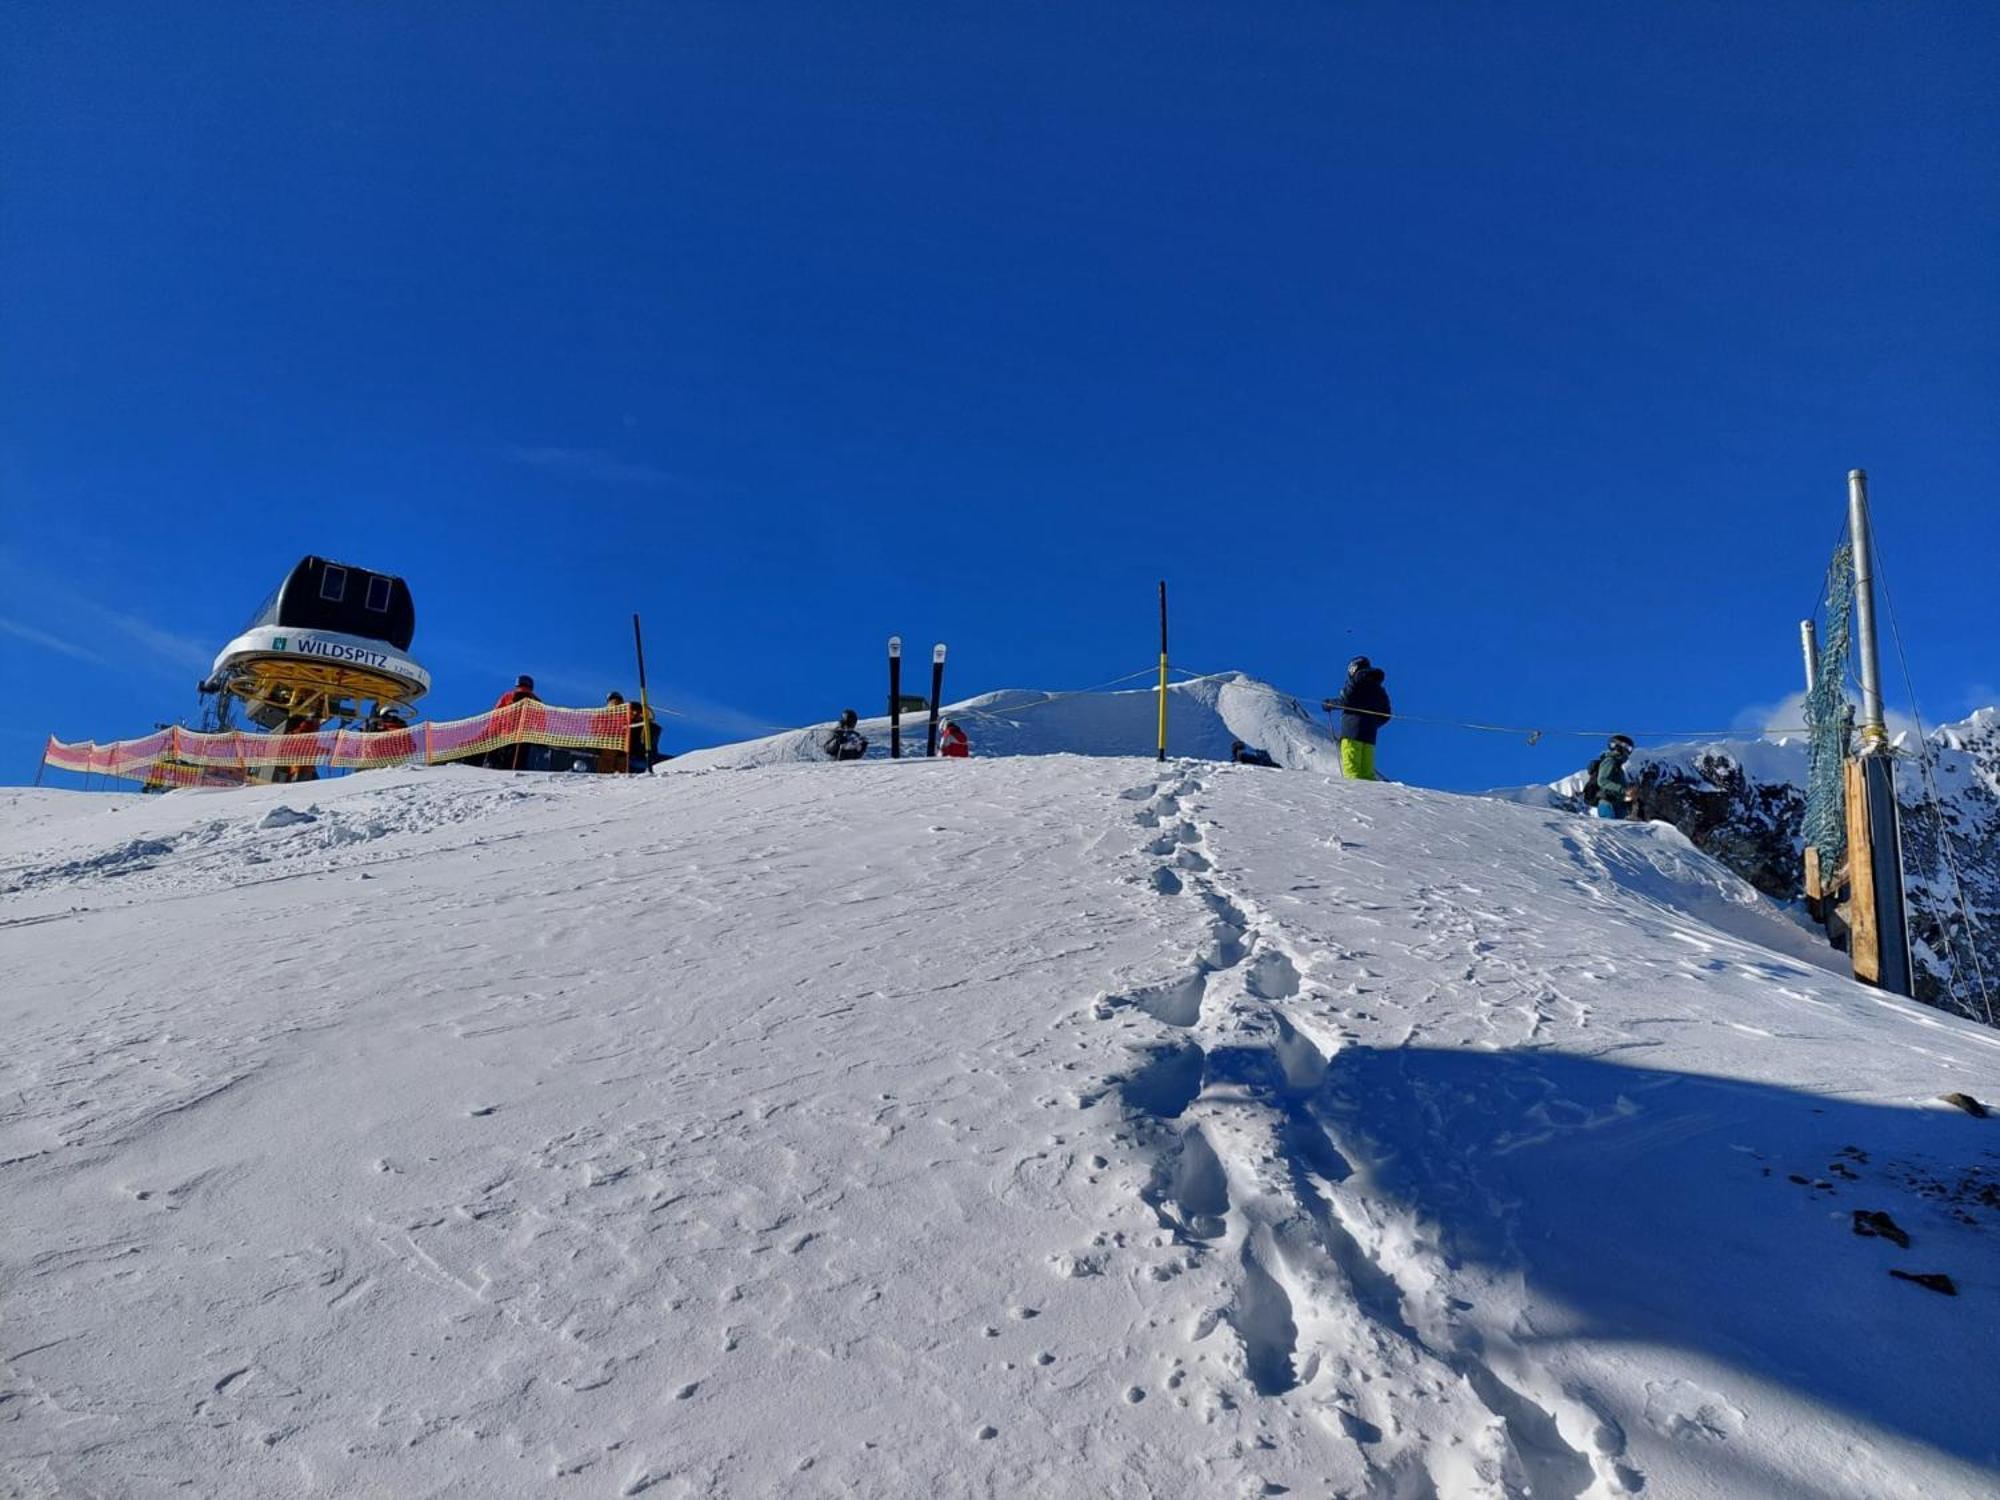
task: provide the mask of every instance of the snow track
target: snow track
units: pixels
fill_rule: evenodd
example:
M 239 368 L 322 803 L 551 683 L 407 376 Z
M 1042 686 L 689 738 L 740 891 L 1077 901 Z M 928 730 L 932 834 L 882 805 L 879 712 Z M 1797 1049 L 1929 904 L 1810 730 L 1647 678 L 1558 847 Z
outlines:
M 1596 1472 L 1589 1457 L 1564 1439 L 1557 1416 L 1509 1384 L 1481 1357 L 1482 1336 L 1458 1314 L 1472 1306 L 1446 1294 L 1421 1224 L 1369 1201 L 1335 1129 L 1317 1101 L 1342 1034 L 1326 1029 L 1323 1043 L 1286 1013 L 1302 990 L 1299 964 L 1279 924 L 1226 884 L 1206 855 L 1201 778 L 1191 772 L 1154 790 L 1135 823 L 1175 830 L 1144 845 L 1144 854 L 1200 871 L 1188 887 L 1205 913 L 1205 932 L 1188 975 L 1099 1003 L 1102 1018 L 1129 1004 L 1184 1034 L 1160 1045 L 1122 1084 L 1123 1098 L 1144 1118 L 1159 1162 L 1147 1194 L 1164 1227 L 1222 1262 L 1220 1307 L 1199 1317 L 1192 1334 L 1200 1344 L 1226 1326 L 1236 1337 L 1231 1361 L 1261 1397 L 1294 1393 L 1367 1460 L 1366 1495 L 1394 1497 L 1491 1491 L 1575 1497 L 1601 1480 L 1604 1494 L 1643 1489 L 1645 1478 L 1608 1443 Z M 1586 1405 L 1563 1400 L 1571 1426 L 1592 1434 L 1600 1425 Z M 1413 1389 L 1433 1408 L 1423 1429 L 1412 1425 L 1404 1410 Z
M 620 781 L 444 772 L 152 800 L 19 793 L 2 803 L 0 1185 L 0 1493 L 260 1495 L 1338 1495 L 1352 1498 L 1983 1494 L 2000 1478 L 1980 1371 L 2000 1322 L 1994 1123 L 1926 1103 L 1948 1090 L 2000 1098 L 2000 1039 L 1829 975 L 1805 934 L 1666 829 L 1597 825 L 1517 806 L 1210 763 L 1042 759 L 780 767 Z M 1911 1245 L 1852 1231 L 1860 1209 L 1890 1213 Z M 1888 1274 L 1949 1272 L 1951 1299 Z

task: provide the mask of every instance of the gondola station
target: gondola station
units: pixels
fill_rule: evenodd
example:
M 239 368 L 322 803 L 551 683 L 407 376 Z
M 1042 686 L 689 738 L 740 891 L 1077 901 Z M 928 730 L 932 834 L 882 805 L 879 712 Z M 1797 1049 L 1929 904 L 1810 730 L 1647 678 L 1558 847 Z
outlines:
M 223 648 L 199 691 L 218 700 L 218 722 L 228 724 L 231 706 L 239 703 L 250 722 L 275 730 L 290 720 L 380 722 L 388 715 L 405 724 L 413 717 L 415 703 L 431 688 L 430 674 L 408 655 L 417 623 L 411 592 L 403 579 L 310 555 L 300 561 L 254 615 L 248 627 Z
M 109 743 L 47 741 L 44 765 L 79 774 L 140 782 L 148 790 L 310 778 L 325 770 L 361 770 L 388 766 L 466 761 L 496 765 L 496 755 L 530 745 L 586 753 L 600 768 L 629 769 L 630 708 L 563 708 L 528 697 L 458 721 L 413 723 L 416 705 L 432 688 L 430 673 L 409 655 L 417 621 L 411 591 L 402 578 L 310 555 L 299 561 L 239 634 L 225 645 L 198 689 L 208 707 L 202 730 L 168 726 L 151 735 Z M 237 729 L 238 715 L 255 729 Z

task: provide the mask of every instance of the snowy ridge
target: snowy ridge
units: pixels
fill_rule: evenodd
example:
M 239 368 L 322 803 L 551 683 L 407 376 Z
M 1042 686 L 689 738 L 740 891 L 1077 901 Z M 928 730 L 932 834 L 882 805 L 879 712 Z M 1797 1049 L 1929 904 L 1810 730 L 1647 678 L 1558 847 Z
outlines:
M 1934 815 L 1917 742 L 1909 733 L 1896 736 L 1898 797 L 1902 808 L 1905 870 L 1919 998 L 1954 1012 L 1984 1018 L 1988 999 L 2000 1001 L 2000 868 L 1982 852 L 2000 846 L 2000 710 L 1985 709 L 1930 733 L 1923 744 L 1939 809 Z M 1808 744 L 1799 737 L 1781 737 L 1644 748 L 1634 756 L 1642 815 L 1672 823 L 1708 852 L 1773 897 L 1793 901 L 1802 895 L 1802 834 L 1808 767 Z M 1582 769 L 1550 785 L 1498 790 L 1487 795 L 1540 807 L 1575 809 L 1587 774 Z M 1954 863 L 1970 910 L 1970 924 L 1960 914 Z M 1948 850 L 1939 834 L 1940 818 L 1951 839 Z
M 1115 692 L 1055 693 L 1010 688 L 947 704 L 941 717 L 957 720 L 970 736 L 976 757 L 1065 754 L 1130 756 L 1151 753 L 1157 742 L 1157 689 L 1149 688 Z M 1338 773 L 1338 749 L 1323 724 L 1275 689 L 1241 672 L 1228 672 L 1169 685 L 1169 753 L 1227 762 L 1234 739 L 1269 751 L 1282 767 Z M 735 744 L 690 752 L 658 768 L 660 773 L 826 760 L 821 745 L 832 724 L 825 724 Z M 860 720 L 871 758 L 888 758 L 891 722 L 884 716 Z M 903 719 L 905 754 L 923 755 L 927 721 L 920 715 Z
M 1951 1091 L 2000 1100 L 2000 1036 L 1849 983 L 1810 936 L 1667 825 L 1610 825 L 1502 802 L 1184 760 L 1029 755 L 961 764 L 792 765 L 645 780 L 415 770 L 310 786 L 146 798 L 22 792 L 1 796 L 0 1186 L 11 1211 L 0 1253 L 0 1490 L 27 1494 L 940 1495 L 1345 1494 L 1355 1496 L 1977 1496 L 2000 1483 L 1984 1370 L 2000 1323 L 2000 1126 L 1936 1102 Z M 1951 1297 L 1891 1274 L 1950 1276 Z M 1853 1225 L 1879 1213 L 1909 1242 Z

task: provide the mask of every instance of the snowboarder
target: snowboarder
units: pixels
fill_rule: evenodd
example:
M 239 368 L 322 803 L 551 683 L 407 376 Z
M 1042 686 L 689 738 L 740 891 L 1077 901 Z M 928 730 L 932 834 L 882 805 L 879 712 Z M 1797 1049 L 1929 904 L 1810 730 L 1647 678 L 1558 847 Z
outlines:
M 1365 656 L 1356 656 L 1348 662 L 1346 686 L 1338 697 L 1323 700 L 1322 707 L 1328 712 L 1340 711 L 1339 734 L 1342 774 L 1349 779 L 1380 780 L 1375 765 L 1376 740 L 1381 726 L 1391 718 L 1391 702 L 1383 685 L 1385 673 Z
M 1247 746 L 1242 740 L 1234 740 L 1231 749 L 1231 758 L 1234 763 L 1272 768 L 1277 768 L 1277 763 L 1269 753 L 1261 749 Z
M 865 755 L 869 741 L 857 731 L 858 717 L 855 710 L 850 708 L 844 711 L 838 726 L 823 740 L 822 747 L 829 758 L 838 761 L 861 760 Z
M 971 754 L 969 740 L 964 730 L 953 721 L 945 721 L 940 742 L 940 755 L 950 758 L 969 758 Z
M 1605 750 L 1593 765 L 1586 779 L 1584 799 L 1600 818 L 1616 820 L 1627 816 L 1627 806 L 1636 802 L 1637 790 L 1626 774 L 1625 767 L 1635 747 L 1630 737 L 1619 733 L 1611 737 Z

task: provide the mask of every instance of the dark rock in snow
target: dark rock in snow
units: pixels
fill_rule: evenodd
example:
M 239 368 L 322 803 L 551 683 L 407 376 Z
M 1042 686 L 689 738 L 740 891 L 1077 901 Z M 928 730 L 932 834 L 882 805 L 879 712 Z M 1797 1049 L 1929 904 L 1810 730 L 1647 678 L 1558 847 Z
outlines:
M 1942 1273 L 1912 1273 L 1892 1268 L 1889 1273 L 1893 1277 L 1913 1283 L 1944 1295 L 1957 1296 L 1957 1288 L 1949 1275 Z
M 1910 1236 L 1884 1211 L 1858 1209 L 1853 1212 L 1852 1221 L 1853 1233 L 1863 1237 L 1881 1237 L 1889 1240 L 1901 1248 L 1908 1249 L 1911 1243 Z

